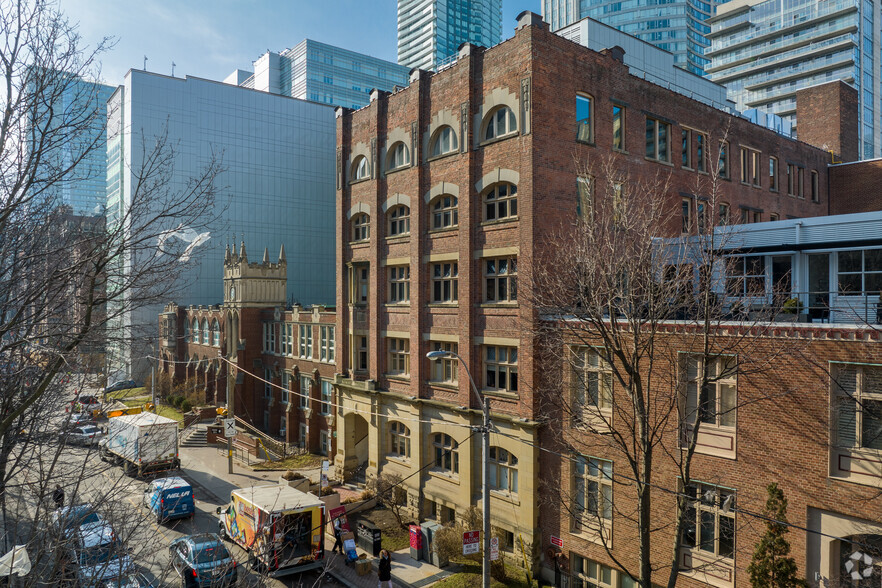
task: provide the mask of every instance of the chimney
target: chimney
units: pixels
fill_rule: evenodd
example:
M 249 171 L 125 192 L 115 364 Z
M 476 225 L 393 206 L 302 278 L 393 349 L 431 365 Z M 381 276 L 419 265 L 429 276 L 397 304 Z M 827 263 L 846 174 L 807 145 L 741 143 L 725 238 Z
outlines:
M 832 153 L 838 162 L 847 162 L 860 160 L 858 127 L 859 123 L 858 90 L 839 80 L 800 89 L 796 93 L 796 132 L 799 140 Z

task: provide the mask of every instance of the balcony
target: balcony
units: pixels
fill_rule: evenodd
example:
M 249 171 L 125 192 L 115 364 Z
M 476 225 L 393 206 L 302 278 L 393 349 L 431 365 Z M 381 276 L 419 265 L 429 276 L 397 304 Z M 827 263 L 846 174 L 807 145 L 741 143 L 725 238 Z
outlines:
M 812 323 L 828 323 L 858 325 L 882 325 L 882 301 L 878 292 L 866 293 L 843 293 L 824 291 L 792 292 L 790 298 L 785 294 L 775 294 L 763 296 L 725 296 L 723 306 L 726 319 L 740 321 L 801 322 Z

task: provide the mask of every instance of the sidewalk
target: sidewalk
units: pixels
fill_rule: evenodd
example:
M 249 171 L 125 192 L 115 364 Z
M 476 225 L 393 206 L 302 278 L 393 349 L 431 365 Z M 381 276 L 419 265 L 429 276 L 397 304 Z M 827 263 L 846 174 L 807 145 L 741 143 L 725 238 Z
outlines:
M 230 492 L 238 488 L 277 483 L 280 472 L 255 472 L 234 460 L 233 474 L 228 473 L 228 458 L 213 447 L 180 447 L 183 475 L 202 492 L 202 496 L 196 495 L 199 500 L 220 506 L 229 503 Z M 394 585 L 406 588 L 422 588 L 448 576 L 451 572 L 411 559 L 408 548 L 392 553 L 392 576 Z M 332 553 L 333 538 L 325 534 L 325 548 L 328 574 L 341 583 L 351 588 L 373 588 L 377 585 L 376 558 L 367 557 L 373 560 L 372 573 L 362 576 L 358 576 L 354 565 L 347 565 L 343 557 Z M 359 555 L 366 552 L 357 548 Z

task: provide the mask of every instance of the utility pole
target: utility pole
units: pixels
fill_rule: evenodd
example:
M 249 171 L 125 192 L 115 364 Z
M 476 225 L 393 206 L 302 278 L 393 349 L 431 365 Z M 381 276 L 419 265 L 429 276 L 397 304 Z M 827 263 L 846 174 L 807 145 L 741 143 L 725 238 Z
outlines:
M 482 439 L 482 541 L 483 546 L 482 569 L 482 588 L 490 588 L 490 505 L 489 482 L 489 456 L 491 423 L 489 405 L 489 399 L 481 396 L 464 360 L 457 353 L 450 351 L 438 350 L 427 352 L 426 357 L 431 360 L 438 360 L 452 357 L 457 359 L 462 365 L 467 375 L 472 390 L 479 402 L 483 413 L 482 425 L 470 427 L 472 431 L 481 433 Z
M 233 398 L 234 390 L 234 384 L 232 370 L 232 363 L 227 359 L 223 358 L 222 352 L 219 348 L 218 355 L 226 364 L 226 392 L 227 412 L 225 419 L 235 419 Z M 228 473 L 233 475 L 233 437 L 226 434 L 227 440 L 228 462 Z

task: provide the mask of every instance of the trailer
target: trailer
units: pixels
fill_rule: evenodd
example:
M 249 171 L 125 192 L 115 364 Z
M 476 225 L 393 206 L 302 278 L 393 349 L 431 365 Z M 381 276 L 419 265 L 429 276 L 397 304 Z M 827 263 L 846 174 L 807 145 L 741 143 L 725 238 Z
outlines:
M 277 577 L 305 571 L 319 567 L 324 556 L 323 529 L 325 522 L 325 504 L 315 495 L 297 490 L 287 485 L 273 484 L 239 489 L 232 492 L 230 503 L 227 507 L 218 507 L 220 535 L 225 539 L 234 541 L 249 553 L 249 560 L 257 571 L 270 577 Z
M 99 444 L 99 454 L 103 460 L 113 462 L 124 467 L 127 474 L 139 477 L 149 473 L 180 468 L 178 429 L 178 421 L 148 412 L 132 415 L 124 415 L 110 418 L 107 423 L 107 434 Z

